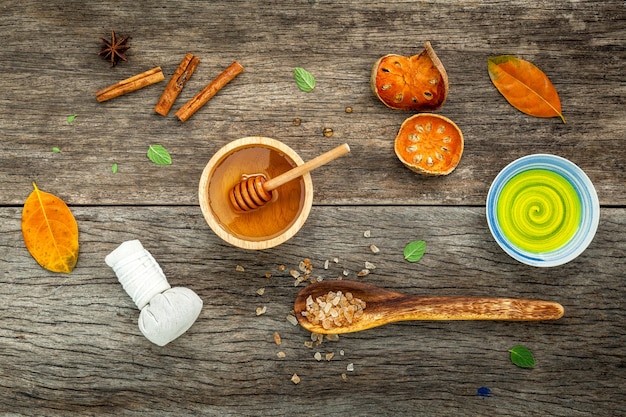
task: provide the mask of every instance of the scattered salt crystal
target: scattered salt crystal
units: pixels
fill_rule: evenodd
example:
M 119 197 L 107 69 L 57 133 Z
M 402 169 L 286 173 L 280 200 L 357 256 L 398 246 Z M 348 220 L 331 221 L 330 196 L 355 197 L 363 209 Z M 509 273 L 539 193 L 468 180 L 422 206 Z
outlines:
M 305 347 L 309 348 L 309 349 L 313 347 L 313 341 L 305 341 L 304 344 Z
M 353 363 L 349 363 L 346 368 L 348 372 L 349 371 L 351 372 L 354 371 L 354 365 Z
M 277 354 L 277 357 L 280 358 L 285 358 L 286 356 L 285 352 L 281 351 L 280 350 Z
M 264 294 L 265 290 L 265 288 L 260 288 L 255 292 L 260 296 L 262 296 Z
M 339 261 L 339 260 L 336 256 L 334 259 L 333 257 L 333 262 L 336 263 L 340 262 Z
M 296 326 L 298 325 L 298 321 L 294 314 L 290 314 L 286 316 L 287 321 L 289 321 L 292 325 Z
M 338 341 L 339 339 L 339 335 L 337 334 L 329 334 L 325 336 L 328 341 Z
M 332 361 L 330 360 L 334 357 L 334 353 L 332 352 L 328 353 L 325 356 L 326 361 Z
M 244 267 L 240 265 L 236 265 L 236 268 L 235 268 L 237 272 L 244 272 L 245 270 L 245 268 Z
M 296 270 L 292 269 L 291 271 L 290 269 L 290 274 L 293 278 L 297 278 L 300 277 L 301 274 Z
M 261 307 L 257 307 L 256 310 L 256 315 L 259 316 L 266 313 L 267 309 L 267 307 L 265 306 Z
M 346 373 L 342 373 L 341 376 L 342 380 L 347 381 L 348 378 Z
M 329 260 L 325 260 L 324 264 L 324 268 L 326 271 L 329 267 Z
M 322 357 L 320 352 L 316 352 L 314 355 L 314 357 L 317 361 L 321 361 Z
M 371 272 L 367 269 L 363 269 L 357 273 L 358 278 L 359 277 L 363 277 L 366 276 Z
M 349 275 L 349 271 L 345 270 L 343 270 L 343 274 L 344 276 L 348 276 Z
M 299 384 L 301 380 L 299 376 L 295 373 L 294 373 L 291 379 L 292 382 L 297 385 L 298 384 Z
M 366 230 L 363 235 L 364 235 L 364 237 L 368 238 L 372 235 L 371 234 L 370 230 Z
M 371 270 L 377 269 L 376 268 L 375 264 L 371 263 L 372 262 L 365 261 L 364 265 L 366 269 Z
M 345 353 L 343 349 L 339 351 L 340 356 L 344 356 Z
M 369 247 L 372 253 L 379 253 L 380 251 L 378 247 L 376 245 L 372 244 L 373 245 L 369 245 L 371 246 Z

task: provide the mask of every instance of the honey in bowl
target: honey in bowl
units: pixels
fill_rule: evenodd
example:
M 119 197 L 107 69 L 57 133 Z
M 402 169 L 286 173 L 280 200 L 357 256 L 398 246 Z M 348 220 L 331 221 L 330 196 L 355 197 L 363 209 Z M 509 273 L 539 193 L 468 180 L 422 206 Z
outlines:
M 276 140 L 262 137 L 249 137 L 236 140 L 226 145 L 213 156 L 205 168 L 200 181 L 199 192 L 200 205 L 204 216 L 211 229 L 222 239 L 236 246 L 248 249 L 266 249 L 282 243 L 292 237 L 301 228 L 309 214 L 312 203 L 312 182 L 308 173 L 284 184 L 271 192 L 272 199 L 260 207 L 249 211 L 238 210 L 232 205 L 229 194 L 233 187 L 250 176 L 262 175 L 270 179 L 290 170 L 304 162 L 291 148 Z
M 304 182 L 301 178 L 291 181 L 272 192 L 272 199 L 261 207 L 254 210 L 243 212 L 234 209 L 229 199 L 229 192 L 237 184 L 250 175 L 263 175 L 267 178 L 272 178 L 295 167 L 295 163 L 276 150 L 263 146 L 251 146 L 235 151 L 230 154 L 217 166 L 209 183 L 209 203 L 220 222 L 234 234 L 241 238 L 262 240 L 277 236 L 289 227 L 295 220 L 298 213 L 302 208 L 304 189 Z

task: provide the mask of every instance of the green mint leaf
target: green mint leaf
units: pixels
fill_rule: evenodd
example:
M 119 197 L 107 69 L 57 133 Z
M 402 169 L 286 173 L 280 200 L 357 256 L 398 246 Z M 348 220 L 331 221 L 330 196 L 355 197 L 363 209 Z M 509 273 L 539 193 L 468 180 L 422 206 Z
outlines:
M 410 262 L 418 262 L 423 256 L 425 252 L 426 248 L 426 242 L 421 240 L 417 240 L 409 243 L 405 246 L 404 251 L 404 259 Z
M 510 358 L 513 364 L 523 368 L 531 368 L 535 366 L 535 360 L 533 354 L 528 348 L 518 345 L 509 350 L 510 354 Z
M 59 153 L 61 152 L 59 148 L 57 147 L 53 147 L 52 150 L 54 153 Z
M 155 144 L 157 145 L 150 145 L 147 154 L 148 158 L 154 163 L 158 165 L 171 165 L 172 161 L 171 157 L 168 151 L 161 145 Z
M 113 174 L 117 173 L 118 169 L 118 165 L 117 163 L 113 163 L 111 167 L 111 170 Z
M 294 70 L 294 77 L 296 82 L 298 86 L 302 91 L 309 92 L 313 90 L 316 84 L 315 79 L 308 71 L 300 67 L 295 67 Z
M 77 116 L 77 114 L 74 114 L 70 116 L 67 119 L 67 123 L 71 123 L 70 124 L 74 122 Z

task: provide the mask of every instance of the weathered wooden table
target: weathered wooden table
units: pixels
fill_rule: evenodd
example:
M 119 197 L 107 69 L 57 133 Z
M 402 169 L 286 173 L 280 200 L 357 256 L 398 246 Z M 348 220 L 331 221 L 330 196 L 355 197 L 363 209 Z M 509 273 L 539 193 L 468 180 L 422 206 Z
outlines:
M 0 7 L 0 159 L 0 415 L 177 415 L 409 415 L 626 416 L 625 324 L 626 218 L 625 74 L 626 12 L 623 1 L 311 1 L 108 2 L 5 0 Z M 197 184 L 205 164 L 218 149 L 236 138 L 259 135 L 279 139 L 307 160 L 345 141 L 353 148 L 351 154 L 313 172 L 314 206 L 305 227 L 287 243 L 264 251 L 247 251 L 225 244 L 209 229 L 198 207 Z M 602 206 L 598 234 L 585 252 L 574 261 L 555 268 L 526 267 L 506 255 L 491 237 L 485 217 L 485 198 L 492 180 L 512 160 L 531 153 L 559 154 L 580 166 L 594 182 Z M 290 273 L 305 257 L 313 260 L 313 276 L 351 278 L 416 295 L 480 295 L 547 299 L 563 303 L 566 316 L 555 322 L 405 322 L 354 334 L 306 348 L 310 334 L 286 320 L 298 290 Z M 389 110 L 370 93 L 369 74 L 375 60 L 386 53 L 417 54 L 429 40 L 447 69 L 451 87 L 447 102 L 438 113 L 453 119 L 465 133 L 465 151 L 459 167 L 447 177 L 426 178 L 404 168 L 393 153 L 392 142 L 402 121 L 413 113 Z M 186 334 L 162 348 L 151 343 L 138 331 L 138 310 L 103 259 L 123 241 L 138 238 L 160 264 L 172 285 L 192 288 L 205 302 L 199 318 Z M 72 274 L 51 273 L 39 266 L 25 248 L 20 227 L 22 206 L 33 184 L 64 199 L 78 220 L 81 247 L 78 263 Z M 529 117 L 510 106 L 488 79 L 487 57 L 509 53 L 533 62 L 548 74 L 560 94 L 566 121 Z M 159 65 L 167 81 L 187 51 L 203 59 L 167 118 L 153 112 L 165 82 L 98 104 L 95 90 Z M 174 118 L 174 112 L 235 59 L 246 69 L 185 124 Z M 132 36 L 127 60 L 112 68 L 99 55 L 101 37 L 109 37 L 111 29 Z M 510 362 L 508 350 L 517 344 L 531 348 L 538 364 L 532 369 L 520 369 Z M 405 262 L 402 253 L 405 244 L 418 238 L 427 241 L 427 253 L 419 263 Z M 302 66 L 314 75 L 318 84 L 310 94 L 298 90 L 291 71 Z M 171 166 L 155 166 L 145 155 L 150 144 L 163 144 L 173 157 Z M 356 278 L 366 261 L 377 266 L 368 276 Z M 280 347 L 272 340 L 275 331 L 283 338 Z M 330 138 L 321 133 L 325 127 L 335 131 Z M 255 308 L 264 306 L 267 312 L 257 317 Z M 290 382 L 295 372 L 302 382 Z

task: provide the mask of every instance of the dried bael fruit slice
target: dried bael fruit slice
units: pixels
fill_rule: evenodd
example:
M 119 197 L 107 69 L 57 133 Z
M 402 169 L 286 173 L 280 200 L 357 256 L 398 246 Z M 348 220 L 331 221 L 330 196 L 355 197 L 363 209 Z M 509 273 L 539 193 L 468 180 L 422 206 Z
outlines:
M 426 42 L 424 51 L 418 55 L 409 57 L 391 54 L 384 56 L 377 61 L 373 67 L 370 82 L 372 91 L 384 104 L 393 109 L 420 111 L 435 110 L 441 107 L 445 102 L 448 91 L 448 78 L 444 67 L 431 46 L 430 42 Z
M 395 140 L 395 153 L 405 166 L 414 171 L 422 174 L 435 176 L 449 174 L 456 168 L 462 156 L 464 145 L 463 134 L 456 124 L 447 118 L 436 114 L 423 113 L 412 116 L 404 121 Z

